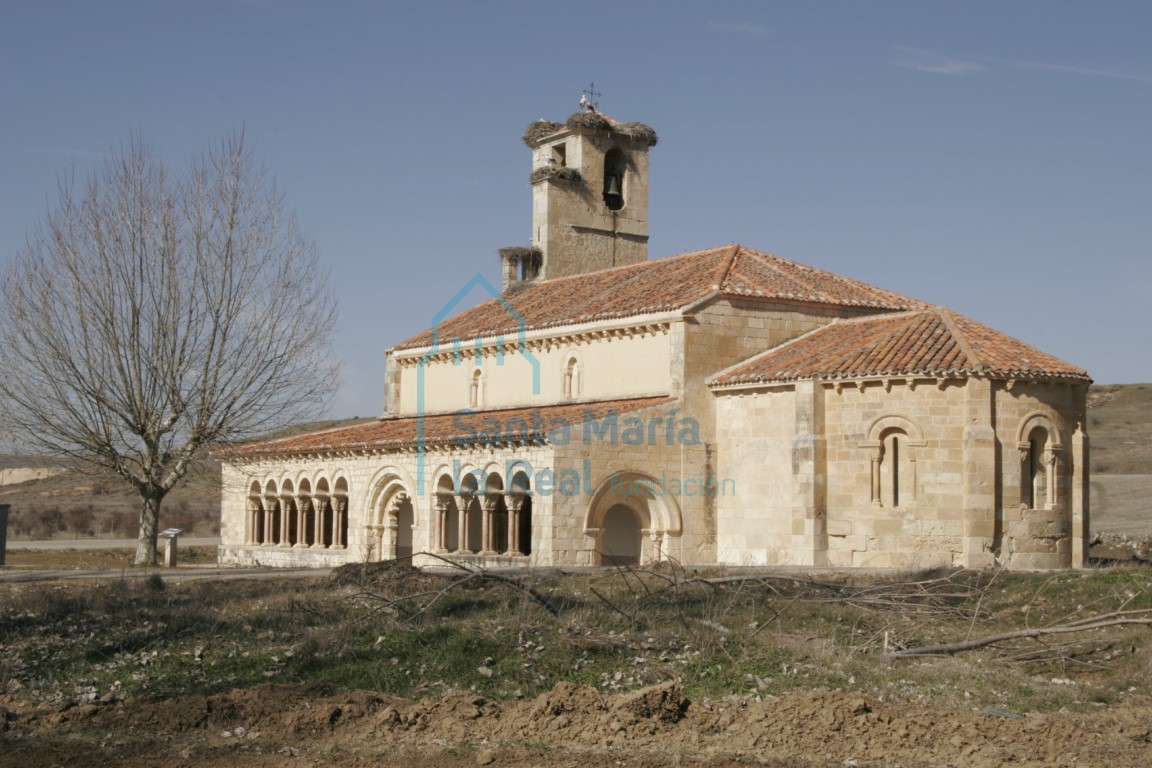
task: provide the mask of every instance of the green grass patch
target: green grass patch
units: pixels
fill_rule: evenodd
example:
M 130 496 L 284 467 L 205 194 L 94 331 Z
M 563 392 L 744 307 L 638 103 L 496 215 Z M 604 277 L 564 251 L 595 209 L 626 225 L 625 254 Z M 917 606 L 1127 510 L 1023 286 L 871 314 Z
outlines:
M 326 682 L 342 689 L 368 689 L 410 698 L 463 689 L 494 699 L 532 697 L 564 681 L 590 685 L 607 694 L 677 679 L 691 698 L 775 695 L 812 688 L 841 688 L 896 702 L 930 702 L 1021 711 L 1088 708 L 1134 693 L 1150 695 L 1148 626 L 1118 626 L 1099 631 L 1014 640 L 949 656 L 892 660 L 884 652 L 1029 628 L 1045 628 L 1118 611 L 1152 613 L 1152 570 L 1112 569 L 1050 574 L 938 572 L 879 578 L 839 577 L 821 581 L 751 573 L 622 570 L 579 575 L 521 575 L 502 582 L 378 565 L 348 567 L 321 581 L 235 579 L 165 584 L 161 578 L 0 586 L 0 694 L 33 703 L 208 694 L 272 682 Z

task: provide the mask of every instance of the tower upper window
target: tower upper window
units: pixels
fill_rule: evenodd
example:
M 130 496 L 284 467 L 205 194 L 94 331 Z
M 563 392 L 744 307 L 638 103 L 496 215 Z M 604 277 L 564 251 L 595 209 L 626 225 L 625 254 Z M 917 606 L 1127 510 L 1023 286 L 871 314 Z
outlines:
M 606 205 L 610 210 L 617 211 L 623 208 L 625 203 L 624 194 L 624 188 L 626 164 L 624 153 L 619 148 L 613 148 L 606 153 L 604 164 L 604 175 L 603 198 Z

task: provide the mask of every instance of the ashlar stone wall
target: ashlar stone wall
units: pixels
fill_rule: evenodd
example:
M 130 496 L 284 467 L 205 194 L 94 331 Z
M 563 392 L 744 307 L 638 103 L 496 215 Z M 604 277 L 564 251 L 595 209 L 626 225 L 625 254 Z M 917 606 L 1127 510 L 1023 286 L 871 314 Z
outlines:
M 1087 437 L 1082 428 L 1085 387 L 1079 384 L 1009 383 L 972 379 L 902 379 L 791 384 L 723 390 L 716 397 L 718 462 L 741 490 L 735 498 L 719 498 L 717 521 L 718 561 L 737 564 L 796 564 L 917 568 L 943 566 L 985 567 L 998 564 L 1025 570 L 1083 566 L 1087 526 Z M 1046 443 L 1029 449 L 1028 434 L 1047 436 Z M 1029 479 L 1036 487 L 1028 499 L 1021 495 Z
M 529 407 L 571 402 L 629 398 L 665 394 L 672 390 L 672 340 L 667 319 L 653 318 L 651 322 L 605 323 L 596 327 L 554 331 L 547 336 L 533 333 L 524 352 L 515 339 L 506 339 L 500 351 L 491 343 L 481 343 L 479 355 L 474 340 L 445 340 L 437 353 L 426 358 L 420 351 L 390 353 L 389 369 L 397 369 L 397 390 L 391 412 L 400 416 L 498 408 Z M 419 379 L 422 364 L 423 382 Z

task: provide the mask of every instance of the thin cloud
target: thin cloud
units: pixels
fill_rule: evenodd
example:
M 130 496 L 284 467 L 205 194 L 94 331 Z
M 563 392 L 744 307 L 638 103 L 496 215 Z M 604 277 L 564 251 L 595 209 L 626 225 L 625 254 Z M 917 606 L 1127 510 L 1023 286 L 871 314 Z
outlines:
M 1055 72 L 1144 83 L 1152 83 L 1152 76 L 1117 70 L 1046 63 L 1012 59 L 988 59 L 987 61 L 998 63 L 1018 68 L 1048 71 Z
M 771 37 L 771 33 L 768 27 L 755 23 L 743 21 L 708 21 L 708 27 L 714 30 L 739 34 L 764 39 Z
M 894 48 L 895 58 L 894 63 L 898 66 L 917 71 L 952 76 L 963 76 L 983 73 L 988 70 L 986 66 L 978 62 L 950 57 L 926 49 L 904 46 L 898 46 Z

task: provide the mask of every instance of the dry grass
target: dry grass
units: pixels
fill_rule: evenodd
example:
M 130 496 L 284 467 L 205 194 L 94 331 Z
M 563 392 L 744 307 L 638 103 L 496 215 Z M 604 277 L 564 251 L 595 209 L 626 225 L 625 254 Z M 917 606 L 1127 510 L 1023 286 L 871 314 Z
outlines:
M 1033 627 L 1054 626 L 1109 612 L 1152 609 L 1152 569 L 1116 569 L 1050 574 L 934 572 L 883 578 L 804 579 L 768 574 L 624 569 L 576 575 L 545 572 L 512 576 L 514 583 L 416 571 L 396 563 L 345 567 L 324 581 L 237 580 L 164 584 L 163 579 L 0 585 L 0 694 L 32 702 L 82 701 L 89 697 L 207 693 L 268 682 L 328 681 L 343 689 L 364 688 L 410 697 L 466 688 L 496 699 L 528 698 L 567 680 L 611 693 L 676 679 L 691 697 L 768 696 L 800 689 L 841 688 L 892 702 L 928 702 L 1025 711 L 1086 708 L 1135 692 L 1149 695 L 1150 649 L 1147 627 L 1116 627 L 1086 633 L 1016 640 L 951 656 L 911 659 L 888 659 L 886 651 Z

